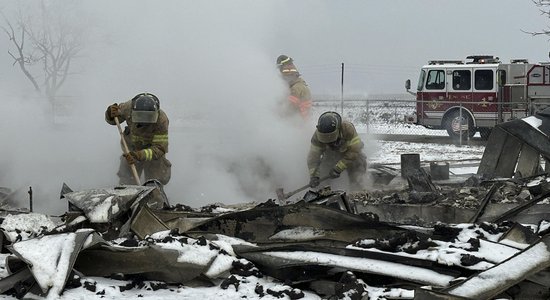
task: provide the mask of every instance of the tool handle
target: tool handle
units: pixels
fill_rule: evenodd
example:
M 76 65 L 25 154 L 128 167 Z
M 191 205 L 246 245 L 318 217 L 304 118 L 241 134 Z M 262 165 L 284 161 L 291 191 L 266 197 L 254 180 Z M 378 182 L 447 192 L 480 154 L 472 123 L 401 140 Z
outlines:
M 124 154 L 128 154 L 130 152 L 125 139 L 124 134 L 117 116 L 115 116 L 114 119 L 121 137 L 121 139 L 123 146 L 123 152 Z M 131 170 L 137 185 L 141 185 L 138 173 L 135 165 L 133 164 L 129 164 Z
M 297 193 L 302 191 L 310 187 L 309 184 L 308 184 L 301 187 L 296 190 L 292 191 L 287 194 L 284 195 L 285 200 L 286 199 L 292 196 Z M 328 179 L 332 177 L 329 175 L 325 175 L 327 176 L 322 177 L 319 182 L 322 182 Z

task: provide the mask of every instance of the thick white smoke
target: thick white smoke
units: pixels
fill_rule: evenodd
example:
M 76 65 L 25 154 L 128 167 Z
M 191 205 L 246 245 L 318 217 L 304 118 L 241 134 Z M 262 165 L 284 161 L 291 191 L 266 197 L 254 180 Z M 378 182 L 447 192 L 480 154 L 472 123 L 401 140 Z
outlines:
M 4 107 L 1 111 L 3 148 L 1 185 L 20 190 L 17 199 L 26 206 L 28 186 L 33 186 L 35 210 L 50 213 L 62 213 L 67 205 L 58 198 L 63 181 L 76 190 L 110 186 L 117 184 L 116 174 L 120 152 L 118 129 L 104 122 L 103 113 L 109 104 L 128 100 L 136 94 L 146 91 L 157 95 L 171 122 L 168 158 L 173 162 L 172 179 L 165 189 L 172 203 L 181 203 L 197 207 L 215 202 L 234 203 L 249 201 L 264 201 L 275 196 L 275 188 L 293 189 L 308 182 L 305 160 L 313 127 L 313 118 L 309 122 L 281 117 L 277 106 L 286 98 L 287 88 L 275 67 L 275 60 L 282 50 L 269 41 L 276 21 L 272 12 L 276 5 L 246 1 L 246 12 L 228 2 L 204 3 L 179 2 L 117 1 L 116 3 L 106 2 L 83 3 L 81 7 L 70 7 L 86 14 L 85 19 L 92 23 L 87 43 L 74 65 L 78 73 L 71 76 L 62 92 L 69 106 L 68 113 L 53 112 L 45 100 L 35 95 L 28 97 L 19 92 L 29 87 L 17 69 L 11 70 L 13 77 L 18 78 L 17 88 L 2 96 Z M 290 46 L 287 54 L 293 55 Z
M 10 42 L 0 31 L 0 116 L 2 148 L 0 152 L 0 185 L 19 190 L 20 205 L 26 204 L 28 186 L 33 186 L 36 210 L 51 213 L 63 213 L 66 204 L 58 200 L 62 182 L 77 190 L 115 185 L 120 151 L 117 129 L 104 122 L 103 114 L 108 104 L 124 101 L 143 91 L 156 94 L 171 121 L 169 158 L 173 163 L 173 177 L 165 189 L 172 202 L 200 206 L 215 202 L 233 203 L 253 200 L 260 201 L 275 197 L 274 187 L 283 187 L 288 191 L 307 183 L 306 155 L 315 117 L 309 123 L 279 118 L 276 105 L 285 98 L 286 87 L 275 67 L 275 58 L 281 54 L 291 55 L 315 94 L 340 94 L 340 63 L 346 63 L 344 94 L 393 93 L 404 92 L 403 83 L 408 77 L 414 81 L 422 64 L 434 58 L 459 58 L 479 52 L 512 58 L 522 57 L 546 59 L 544 39 L 536 40 L 518 30 L 544 28 L 544 18 L 536 19 L 537 9 L 523 9 L 519 1 L 477 1 L 479 21 L 460 24 L 447 42 L 441 43 L 432 26 L 445 23 L 448 17 L 440 11 L 452 11 L 455 16 L 471 17 L 472 10 L 462 2 L 433 5 L 436 0 L 396 4 L 388 1 L 306 1 L 211 0 L 207 1 L 175 0 L 68 1 L 51 0 L 43 2 L 69 27 L 81 31 L 85 42 L 79 55 L 72 63 L 72 73 L 60 92 L 64 99 L 63 120 L 51 121 L 61 113 L 56 109 L 54 114 L 46 101 L 33 94 L 32 87 L 7 52 Z M 31 12 L 29 8 L 39 8 L 41 2 L 0 0 L 0 10 L 10 18 Z M 486 14 L 496 5 L 513 13 L 525 26 L 512 22 L 502 23 L 498 14 Z M 487 32 L 506 32 L 506 38 L 487 39 Z

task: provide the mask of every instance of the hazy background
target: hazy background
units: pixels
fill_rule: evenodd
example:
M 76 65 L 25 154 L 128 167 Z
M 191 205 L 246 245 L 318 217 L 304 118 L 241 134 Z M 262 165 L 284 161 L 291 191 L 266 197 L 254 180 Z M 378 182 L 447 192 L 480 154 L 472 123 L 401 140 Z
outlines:
M 280 54 L 291 55 L 314 94 L 340 95 L 341 63 L 345 63 L 345 95 L 362 95 L 403 93 L 405 80 L 410 78 L 415 86 L 420 66 L 433 59 L 462 59 L 471 54 L 493 54 L 506 61 L 512 58 L 526 58 L 533 62 L 548 61 L 548 38 L 544 36 L 533 37 L 520 31 L 537 31 L 548 28 L 548 21 L 530 0 L 443 1 L 439 0 L 395 1 L 238 1 L 133 1 L 45 1 L 67 22 L 82 31 L 86 44 L 72 67 L 73 73 L 60 92 L 71 106 L 70 113 L 52 122 L 54 114 L 44 99 L 40 98 L 7 53 L 10 41 L 0 31 L 0 140 L 0 186 L 21 190 L 20 199 L 26 200 L 28 187 L 33 186 L 36 211 L 55 214 L 64 212 L 66 204 L 58 199 L 62 183 L 66 183 L 75 190 L 111 186 L 117 183 L 116 173 L 120 151 L 117 129 L 104 122 L 103 114 L 109 103 L 126 101 L 144 90 L 156 94 L 171 121 L 169 157 L 173 164 L 172 179 L 165 189 L 172 203 L 182 203 L 196 207 L 216 202 L 232 203 L 273 198 L 275 186 L 291 190 L 306 183 L 308 179 L 305 157 L 317 115 L 305 124 L 299 120 L 281 119 L 276 106 L 285 97 L 286 87 L 275 68 L 275 59 Z M 38 1 L 0 0 L 0 10 L 10 18 L 18 8 L 25 12 L 37 5 Z

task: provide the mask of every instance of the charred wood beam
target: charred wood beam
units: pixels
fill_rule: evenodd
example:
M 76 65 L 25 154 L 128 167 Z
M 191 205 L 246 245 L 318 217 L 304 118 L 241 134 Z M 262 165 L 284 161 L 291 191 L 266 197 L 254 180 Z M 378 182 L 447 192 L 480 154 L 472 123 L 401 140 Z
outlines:
M 437 191 L 437 187 L 433 183 L 430 176 L 424 169 L 421 168 L 413 172 L 407 174 L 406 177 L 410 190 L 420 192 L 433 192 Z

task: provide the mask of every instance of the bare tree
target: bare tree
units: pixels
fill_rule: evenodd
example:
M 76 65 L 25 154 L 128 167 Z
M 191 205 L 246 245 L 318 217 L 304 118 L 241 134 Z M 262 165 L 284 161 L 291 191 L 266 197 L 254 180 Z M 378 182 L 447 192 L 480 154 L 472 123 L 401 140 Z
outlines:
M 533 3 L 538 7 L 541 14 L 542 15 L 548 18 L 550 18 L 550 1 L 548 0 L 532 0 Z M 550 36 L 550 27 L 549 28 L 538 31 L 528 31 L 522 30 L 523 32 L 534 36 L 541 35 L 546 35 Z
M 57 18 L 42 1 L 37 15 L 28 14 L 24 15 L 20 12 L 11 20 L 2 12 L 2 16 L 6 25 L 1 27 L 11 42 L 7 53 L 13 58 L 13 65 L 17 64 L 26 77 L 32 84 L 35 90 L 46 95 L 51 104 L 54 104 L 59 90 L 70 74 L 72 60 L 77 57 L 82 48 L 81 34 L 71 26 L 65 24 L 63 18 Z

